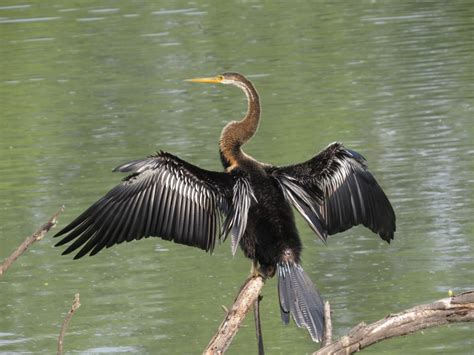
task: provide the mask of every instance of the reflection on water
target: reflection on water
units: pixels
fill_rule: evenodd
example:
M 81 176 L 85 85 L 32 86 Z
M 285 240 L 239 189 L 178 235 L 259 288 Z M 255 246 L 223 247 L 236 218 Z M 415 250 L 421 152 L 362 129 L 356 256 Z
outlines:
M 194 87 L 181 80 L 231 70 L 249 74 L 263 98 L 263 119 L 258 134 L 245 150 L 260 160 L 280 164 L 303 161 L 332 141 L 339 140 L 363 154 L 396 208 L 398 227 L 395 241 L 389 247 L 361 227 L 331 238 L 327 246 L 320 245 L 302 220 L 298 221 L 305 248 L 303 258 L 305 268 L 333 307 L 335 332 L 340 335 L 359 322 L 376 320 L 388 313 L 446 296 L 448 288 L 460 292 L 473 287 L 473 136 L 474 88 L 472 56 L 473 9 L 469 1 L 443 2 L 350 3 L 222 2 L 195 3 L 164 1 L 150 3 L 94 1 L 72 4 L 50 1 L 0 5 L 0 98 L 2 108 L 0 138 L 1 259 L 63 203 L 68 207 L 59 220 L 63 226 L 122 178 L 110 172 L 116 165 L 164 149 L 207 169 L 220 169 L 217 148 L 218 134 L 227 120 L 238 118 L 246 106 L 240 91 L 225 87 Z M 232 259 L 227 242 L 212 256 L 154 238 L 112 248 L 95 257 L 77 261 L 62 256 L 50 238 L 44 238 L 14 265 L 0 281 L 0 352 L 54 352 L 56 337 L 73 295 L 80 291 L 82 306 L 73 319 L 66 341 L 66 350 L 84 352 L 191 353 L 202 351 L 223 317 L 220 304 L 230 305 L 251 264 L 239 254 Z M 375 353 L 465 353 L 474 346 L 469 325 L 456 325 L 382 343 L 366 351 Z M 269 280 L 264 290 L 263 329 L 267 353 L 309 352 L 315 349 L 305 331 L 280 323 L 275 280 Z M 253 326 L 250 318 L 233 343 L 230 353 L 255 353 Z

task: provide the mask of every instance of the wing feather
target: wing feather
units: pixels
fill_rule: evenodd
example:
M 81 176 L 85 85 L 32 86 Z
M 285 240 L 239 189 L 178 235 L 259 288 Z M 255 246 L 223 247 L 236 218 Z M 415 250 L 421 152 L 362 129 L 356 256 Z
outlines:
M 231 221 L 231 232 L 232 238 L 231 242 L 232 254 L 235 255 L 240 241 L 244 233 L 246 228 L 248 215 L 248 211 L 252 202 L 252 199 L 256 201 L 256 199 L 251 187 L 249 181 L 245 179 L 239 179 L 234 186 L 233 191 L 233 204 L 234 210 L 232 214 L 233 217 Z
M 80 249 L 75 258 L 88 254 L 94 255 L 104 248 L 127 241 L 152 236 L 156 236 L 182 244 L 198 247 L 207 251 L 212 251 L 218 239 L 223 240 L 231 230 L 239 239 L 245 230 L 249 201 L 249 185 L 245 176 L 234 176 L 230 174 L 204 170 L 186 162 L 168 153 L 163 152 L 145 159 L 132 161 L 118 167 L 114 171 L 131 173 L 123 182 L 115 187 L 54 236 L 63 236 L 56 246 L 72 242 L 63 253 L 67 254 Z M 235 186 L 243 187 L 243 191 L 237 191 Z
M 345 148 L 339 143 L 333 143 L 313 158 L 303 163 L 285 167 L 268 167 L 268 171 L 277 179 L 287 200 L 299 211 L 319 237 L 325 241 L 328 235 L 344 231 L 358 224 L 362 224 L 379 235 L 383 239 L 388 242 L 393 239 L 396 228 L 395 223 L 395 214 L 387 197 L 373 176 L 367 168 L 365 159 L 359 153 Z

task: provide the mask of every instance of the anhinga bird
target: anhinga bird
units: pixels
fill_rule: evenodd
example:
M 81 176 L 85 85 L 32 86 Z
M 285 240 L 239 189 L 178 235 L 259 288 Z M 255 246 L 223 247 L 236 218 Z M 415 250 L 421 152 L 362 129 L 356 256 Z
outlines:
M 247 257 L 253 260 L 255 271 L 265 277 L 270 277 L 277 273 L 279 298 L 282 320 L 288 324 L 290 313 L 298 327 L 306 327 L 314 341 L 321 341 L 324 321 L 322 300 L 314 285 L 301 266 L 300 259 L 302 247 L 294 219 L 292 207 L 296 208 L 319 238 L 325 242 L 328 236 L 362 223 L 388 243 L 394 237 L 395 215 L 389 200 L 367 168 L 363 156 L 335 142 L 306 162 L 283 167 L 279 167 L 259 162 L 244 152 L 241 147 L 256 133 L 260 117 L 260 103 L 258 94 L 251 82 L 239 73 L 225 73 L 212 78 L 189 79 L 193 82 L 231 84 L 243 90 L 248 100 L 248 111 L 241 121 L 232 121 L 225 126 L 220 136 L 219 149 L 225 172 L 208 171 L 191 164 L 169 153 L 164 152 L 119 166 L 114 171 L 131 174 L 56 235 L 65 235 L 57 245 L 72 242 L 62 254 L 68 254 L 81 247 L 74 259 L 88 254 L 95 255 L 105 247 L 146 237 L 155 236 L 212 252 L 217 240 L 224 241 L 230 232 L 233 255 L 239 245 Z

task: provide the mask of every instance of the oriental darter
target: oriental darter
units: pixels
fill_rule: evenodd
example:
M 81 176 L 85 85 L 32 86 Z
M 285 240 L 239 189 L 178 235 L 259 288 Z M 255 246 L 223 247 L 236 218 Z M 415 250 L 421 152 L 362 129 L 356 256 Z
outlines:
M 303 269 L 300 260 L 302 246 L 295 223 L 292 207 L 297 210 L 320 239 L 325 243 L 328 236 L 362 224 L 388 242 L 394 238 L 395 226 L 395 214 L 387 197 L 367 167 L 363 156 L 339 143 L 333 143 L 306 162 L 280 167 L 258 161 L 244 152 L 242 147 L 257 131 L 261 110 L 259 96 L 252 83 L 241 74 L 228 72 L 211 78 L 190 79 L 191 82 L 202 83 L 230 84 L 242 89 L 248 100 L 248 109 L 243 120 L 230 122 L 223 128 L 219 142 L 219 150 L 224 172 L 205 170 L 166 152 L 161 152 L 144 159 L 135 160 L 119 166 L 114 171 L 130 174 L 123 181 L 55 235 L 65 235 L 56 246 L 72 242 L 62 254 L 68 254 L 80 248 L 74 259 L 87 255 L 95 255 L 105 247 L 153 236 L 202 249 L 211 253 L 217 241 L 224 241 L 230 234 L 232 254 L 235 254 L 239 245 L 245 255 L 253 261 L 253 270 L 266 278 L 277 274 L 279 299 L 282 320 L 287 324 L 291 315 L 298 327 L 306 327 L 314 341 L 321 341 L 324 327 L 323 302 L 313 283 Z

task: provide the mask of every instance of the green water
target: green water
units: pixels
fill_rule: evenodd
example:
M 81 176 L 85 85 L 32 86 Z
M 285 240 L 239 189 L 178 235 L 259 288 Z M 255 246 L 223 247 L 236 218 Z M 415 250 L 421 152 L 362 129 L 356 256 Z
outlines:
M 63 227 L 122 178 L 110 171 L 117 165 L 164 149 L 206 169 L 220 169 L 216 140 L 226 121 L 240 117 L 246 108 L 243 94 L 237 89 L 225 86 L 200 85 L 183 82 L 185 78 L 214 75 L 231 69 L 250 76 L 262 96 L 263 117 L 258 134 L 245 150 L 259 160 L 279 164 L 303 161 L 336 139 L 364 155 L 397 212 L 397 231 L 394 243 L 387 245 L 366 229 L 360 227 L 330 238 L 327 246 L 321 245 L 302 219 L 297 219 L 304 246 L 303 265 L 332 307 L 336 337 L 361 321 L 372 322 L 390 313 L 447 296 L 449 288 L 456 293 L 474 288 L 474 193 L 474 7 L 471 1 L 354 1 L 350 2 L 226 1 L 29 1 L 5 0 L 0 3 L 0 261 L 64 203 L 67 209 L 59 218 Z M 229 306 L 250 269 L 250 262 L 239 253 L 232 259 L 229 242 L 219 247 L 213 255 L 153 238 L 118 246 L 78 261 L 62 257 L 50 234 L 24 254 L 0 280 L 0 353 L 54 353 L 60 326 L 75 293 L 81 293 L 82 306 L 72 320 L 65 342 L 66 351 L 84 353 L 94 352 L 168 354 L 201 353 L 224 316 L 221 305 Z M 386 341 L 366 350 L 372 354 L 467 354 L 474 349 L 473 326 L 467 323 L 436 328 L 407 337 Z M 265 285 L 262 309 L 264 341 L 268 354 L 302 354 L 318 349 L 304 329 L 281 325 L 275 279 Z M 232 354 L 256 353 L 252 316 L 248 318 L 229 349 Z

